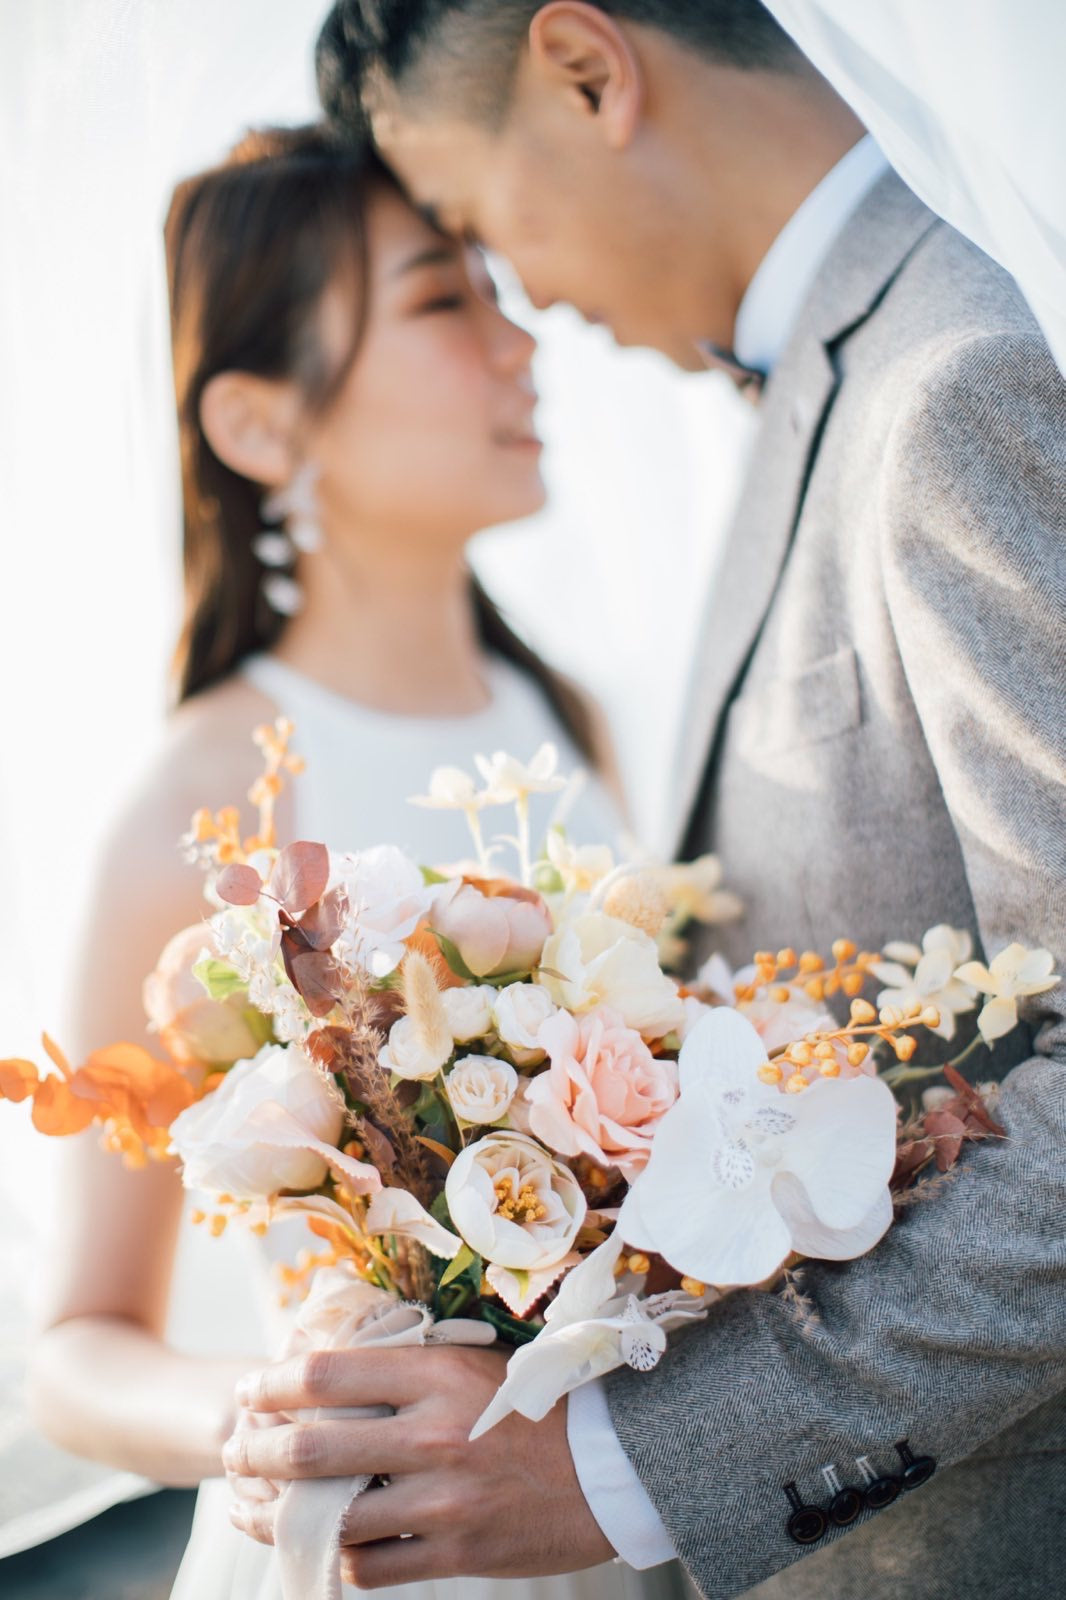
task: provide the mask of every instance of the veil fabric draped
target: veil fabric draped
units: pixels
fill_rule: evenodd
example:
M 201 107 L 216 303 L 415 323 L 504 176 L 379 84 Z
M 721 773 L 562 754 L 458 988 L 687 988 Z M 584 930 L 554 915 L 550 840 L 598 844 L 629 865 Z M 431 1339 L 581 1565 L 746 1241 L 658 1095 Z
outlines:
M 1066 114 L 1061 80 L 1066 59 L 1066 5 L 1057 0 L 763 0 L 771 12 L 865 122 L 902 178 L 928 205 L 1010 271 L 1022 289 L 1060 366 L 1066 372 Z

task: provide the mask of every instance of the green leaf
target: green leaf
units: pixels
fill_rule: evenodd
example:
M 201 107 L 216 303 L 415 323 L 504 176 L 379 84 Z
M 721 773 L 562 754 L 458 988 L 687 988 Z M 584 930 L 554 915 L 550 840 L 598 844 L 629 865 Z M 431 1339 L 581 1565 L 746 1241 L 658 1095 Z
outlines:
M 479 980 L 483 984 L 494 987 L 501 988 L 529 979 L 531 975 L 530 969 L 522 969 L 522 970 L 490 977 L 485 977 Z
M 480 1304 L 481 1317 L 495 1328 L 507 1342 L 517 1345 L 532 1342 L 545 1326 L 541 1318 L 523 1320 L 516 1318 L 502 1306 L 493 1301 L 483 1300 Z
M 271 1018 L 249 1006 L 241 1013 L 247 1027 L 261 1046 L 274 1041 L 274 1036 Z
M 438 1288 L 444 1288 L 462 1274 L 476 1259 L 474 1252 L 464 1243 L 449 1264 L 439 1281 Z
M 247 986 L 233 967 L 215 958 L 208 958 L 198 963 L 193 969 L 193 975 L 200 983 L 210 997 L 215 1000 L 224 1000 L 233 994 L 243 992 Z
M 428 886 L 440 885 L 451 881 L 448 877 L 429 867 L 424 866 L 420 868 L 424 884 Z
M 439 1222 L 451 1231 L 455 1231 L 452 1222 L 445 1193 L 443 1189 L 435 1198 L 429 1207 L 430 1214 Z
M 437 941 L 443 956 L 451 970 L 458 976 L 469 982 L 476 983 L 482 981 L 469 968 L 464 961 L 456 945 L 449 939 L 431 927 L 430 932 Z

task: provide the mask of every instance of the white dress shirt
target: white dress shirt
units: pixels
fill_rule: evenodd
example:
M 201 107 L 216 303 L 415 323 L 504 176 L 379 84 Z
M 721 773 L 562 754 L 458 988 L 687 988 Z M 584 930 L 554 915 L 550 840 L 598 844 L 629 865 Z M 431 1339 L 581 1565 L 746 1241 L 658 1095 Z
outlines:
M 879 148 L 867 134 L 831 169 L 784 226 L 757 269 L 739 308 L 734 335 L 734 352 L 740 363 L 768 375 L 782 354 L 807 295 L 834 238 L 889 164 Z M 568 1439 L 580 1487 L 599 1526 L 619 1556 L 635 1569 L 644 1570 L 672 1559 L 676 1553 L 669 1535 L 614 1431 L 602 1382 L 595 1380 L 570 1393 L 568 1404 Z

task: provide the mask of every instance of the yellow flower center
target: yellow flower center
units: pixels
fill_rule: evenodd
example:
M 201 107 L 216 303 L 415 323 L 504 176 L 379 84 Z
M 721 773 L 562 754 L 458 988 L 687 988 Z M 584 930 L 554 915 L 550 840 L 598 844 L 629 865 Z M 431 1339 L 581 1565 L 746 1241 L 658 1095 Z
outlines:
M 545 1216 L 547 1208 L 540 1200 L 532 1186 L 528 1184 L 523 1186 L 516 1197 L 513 1192 L 513 1183 L 508 1175 L 497 1180 L 494 1186 L 497 1202 L 497 1214 L 508 1220 L 516 1221 L 521 1224 L 538 1221 Z

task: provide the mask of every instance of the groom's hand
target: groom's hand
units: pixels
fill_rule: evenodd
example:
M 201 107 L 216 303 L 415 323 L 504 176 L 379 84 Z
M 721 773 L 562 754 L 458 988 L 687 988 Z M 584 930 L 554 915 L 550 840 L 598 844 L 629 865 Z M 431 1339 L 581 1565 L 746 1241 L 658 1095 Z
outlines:
M 292 1413 L 305 1408 L 389 1405 L 395 1414 L 377 1419 L 333 1419 L 236 1433 L 223 1450 L 231 1477 L 272 1480 L 379 1475 L 390 1481 L 355 1498 L 343 1525 L 342 1577 L 364 1589 L 452 1576 L 520 1577 L 576 1571 L 612 1558 L 614 1552 L 594 1520 L 579 1486 L 567 1440 L 565 1399 L 538 1425 L 514 1413 L 472 1445 L 467 1436 L 503 1378 L 506 1357 L 493 1349 L 415 1348 L 312 1353 L 254 1374 L 238 1391 L 242 1403 L 254 1413 Z M 238 1503 L 232 1514 L 236 1526 L 263 1542 L 272 1542 L 274 1507 L 268 1503 Z

